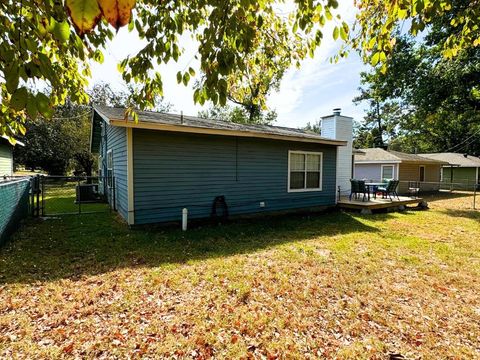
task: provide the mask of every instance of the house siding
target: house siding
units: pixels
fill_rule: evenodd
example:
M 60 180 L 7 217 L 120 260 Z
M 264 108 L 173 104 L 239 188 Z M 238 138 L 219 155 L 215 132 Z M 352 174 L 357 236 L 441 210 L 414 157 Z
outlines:
M 115 179 L 115 206 L 120 215 L 126 220 L 128 216 L 128 206 L 127 183 L 127 156 L 126 133 L 126 129 L 124 128 L 111 126 L 104 123 L 102 131 L 102 138 L 100 146 L 100 155 L 102 155 L 103 162 L 102 166 L 103 176 L 107 176 L 107 152 L 111 149 L 113 153 L 113 171 Z M 105 186 L 104 190 L 108 195 L 109 201 L 113 202 L 113 196 L 106 185 Z
M 472 185 L 476 183 L 480 183 L 480 179 L 477 179 L 477 168 L 471 167 L 466 167 L 462 168 L 456 167 L 453 170 L 453 183 L 459 183 L 468 185 Z M 452 180 L 452 168 L 448 167 L 445 167 L 442 169 L 443 173 L 443 182 L 450 183 Z
M 425 181 L 420 184 L 421 191 L 436 191 L 440 188 L 439 184 L 440 180 L 441 165 L 424 164 L 410 163 L 401 163 L 399 171 L 399 180 L 401 181 L 398 189 L 399 193 L 408 193 L 408 181 L 420 181 L 420 166 L 425 166 Z
M 12 147 L 9 143 L 4 143 L 4 139 L 0 139 L 0 176 L 4 176 L 5 175 L 9 176 L 13 175 L 13 162 Z
M 381 164 L 355 164 L 354 177 L 357 179 L 365 179 L 375 181 L 380 181 L 381 179 Z
M 133 129 L 133 148 L 135 224 L 177 221 L 181 219 L 182 208 L 186 207 L 189 211 L 189 218 L 205 218 L 210 216 L 212 203 L 216 196 L 224 195 L 231 215 L 335 205 L 335 175 L 336 147 L 330 146 L 280 141 L 194 134 L 185 134 Z M 291 193 L 287 192 L 288 172 L 288 150 L 323 151 L 323 168 L 322 191 L 314 192 L 295 192 Z M 261 200 L 265 202 L 265 208 L 260 207 Z

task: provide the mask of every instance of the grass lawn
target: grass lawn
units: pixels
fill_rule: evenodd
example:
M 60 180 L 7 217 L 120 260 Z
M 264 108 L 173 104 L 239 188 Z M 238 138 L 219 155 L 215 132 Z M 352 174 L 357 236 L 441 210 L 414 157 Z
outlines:
M 0 251 L 0 358 L 40 358 L 77 357 L 222 358 L 388 358 L 388 354 L 401 354 L 407 358 L 480 358 L 480 211 L 469 210 L 471 198 L 460 196 L 430 200 L 431 210 L 366 216 L 339 212 L 310 217 L 280 218 L 193 229 L 185 233 L 172 229 L 154 229 L 130 230 L 110 213 L 63 217 L 54 220 L 28 222 L 16 235 L 13 241 Z
M 47 215 L 75 214 L 81 212 L 85 213 L 92 212 L 105 212 L 109 211 L 109 205 L 106 203 L 91 203 L 85 202 L 79 205 L 76 201 L 76 191 L 77 181 L 59 181 L 55 183 L 51 182 L 47 183 L 44 187 L 45 194 L 44 195 L 44 201 L 45 205 L 44 214 Z

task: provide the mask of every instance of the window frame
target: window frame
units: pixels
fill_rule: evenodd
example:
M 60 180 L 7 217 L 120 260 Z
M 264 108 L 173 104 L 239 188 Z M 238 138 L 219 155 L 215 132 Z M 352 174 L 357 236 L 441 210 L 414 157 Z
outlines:
M 287 178 L 288 176 L 287 185 L 287 193 L 304 192 L 316 192 L 323 191 L 323 152 L 317 152 L 298 150 L 288 150 L 288 171 Z M 291 154 L 298 154 L 305 155 L 304 174 L 305 172 L 304 181 L 304 188 L 298 189 L 290 189 L 291 177 Z M 308 155 L 317 155 L 320 157 L 319 172 L 318 170 L 319 176 L 319 188 L 306 188 L 307 176 L 307 172 L 308 172 L 306 160 Z
M 384 168 L 387 167 L 391 167 L 392 169 L 392 177 L 389 179 L 395 179 L 395 168 L 396 166 L 392 164 L 382 164 L 381 167 L 381 176 L 380 178 L 383 182 L 383 179 L 386 179 L 386 177 L 384 177 Z
M 107 185 L 109 189 L 113 188 L 114 164 L 113 166 L 113 149 L 109 149 L 108 151 L 107 149 L 107 158 L 106 165 L 107 171 L 105 175 L 106 175 L 107 179 Z
M 419 165 L 419 182 L 425 182 L 426 180 L 426 166 L 424 165 Z M 421 169 L 423 168 L 423 181 L 421 178 L 422 173 Z
M 103 157 L 104 156 L 100 155 L 98 157 L 98 165 L 97 174 L 99 178 L 100 181 L 103 174 Z

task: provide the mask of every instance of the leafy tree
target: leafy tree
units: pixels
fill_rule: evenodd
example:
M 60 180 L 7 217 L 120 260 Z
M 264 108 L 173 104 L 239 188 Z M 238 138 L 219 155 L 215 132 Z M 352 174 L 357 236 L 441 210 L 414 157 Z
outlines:
M 248 122 L 263 121 L 263 113 L 267 109 L 266 102 L 267 96 L 273 91 L 279 90 L 281 80 L 285 72 L 293 61 L 298 61 L 304 57 L 307 47 L 302 38 L 297 34 L 289 32 L 286 24 L 273 14 L 264 17 L 263 24 L 264 30 L 256 38 L 256 50 L 252 53 L 245 56 L 244 68 L 237 68 L 227 76 L 227 99 L 244 108 L 248 116 Z
M 258 114 L 252 119 L 250 118 L 249 114 L 245 108 L 240 106 L 231 106 L 227 105 L 222 107 L 218 106 L 212 106 L 206 110 L 199 111 L 198 116 L 202 118 L 206 118 L 243 124 L 262 124 L 267 125 L 272 123 L 277 119 L 277 114 L 274 110 L 266 112 L 267 111 L 262 111 Z
M 321 134 L 321 129 L 320 122 L 319 121 L 312 123 L 308 122 L 306 126 L 303 129 L 307 131 L 315 132 L 316 133 Z
M 156 66 L 171 60 L 177 61 L 182 54 L 180 35 L 189 33 L 198 45 L 198 55 L 202 77 L 193 99 L 202 104 L 207 100 L 212 100 L 214 104 L 225 105 L 229 93 L 228 77 L 237 71 L 259 73 L 261 68 L 277 66 L 276 46 L 279 50 L 286 47 L 283 37 L 265 37 L 264 34 L 276 34 L 271 30 L 284 29 L 289 33 L 301 36 L 305 51 L 293 52 L 282 67 L 303 58 L 308 52 L 311 56 L 322 39 L 322 28 L 326 21 L 333 19 L 333 11 L 338 5 L 337 0 L 305 1 L 296 0 L 288 7 L 292 9 L 287 17 L 280 13 L 275 0 L 256 1 L 250 0 L 223 1 L 205 0 L 181 1 L 125 0 L 45 0 L 8 0 L 0 2 L 0 95 L 2 102 L 0 109 L 0 133 L 10 135 L 25 132 L 24 122 L 27 114 L 31 118 L 36 118 L 38 113 L 47 118 L 52 116 L 56 105 L 65 103 L 68 96 L 75 103 L 89 103 L 85 90 L 90 73 L 89 64 L 91 60 L 102 62 L 104 45 L 115 35 L 112 30 L 128 24 L 128 30 L 137 32 L 145 45 L 139 52 L 122 60 L 118 66 L 126 83 L 138 84 L 131 99 L 141 108 L 154 106 L 155 98 L 163 95 L 161 74 L 156 71 Z M 177 78 L 187 85 L 196 71 L 190 68 L 178 73 Z M 346 39 L 348 26 L 337 20 L 335 35 Z M 273 61 L 266 59 L 262 50 L 266 40 L 274 53 Z M 257 98 L 252 104 L 262 104 L 263 99 Z M 51 92 L 45 92 L 45 85 L 51 88 Z
M 443 0 L 439 1 L 427 0 L 380 1 L 376 0 L 356 0 L 355 4 L 358 9 L 356 27 L 350 39 L 349 44 L 360 51 L 365 61 L 374 66 L 381 65 L 383 73 L 387 70 L 387 62 L 394 50 L 399 36 L 398 28 L 402 28 L 405 33 L 415 36 L 440 19 L 447 19 L 450 30 L 447 35 L 438 44 L 441 55 L 451 60 L 462 52 L 477 48 L 480 44 L 480 6 L 478 1 Z
M 361 81 L 360 94 L 353 99 L 355 103 L 367 102 L 369 106 L 362 123 L 356 128 L 357 136 L 363 140 L 357 140 L 356 145 L 364 147 L 383 147 L 398 135 L 399 125 L 402 119 L 410 110 L 408 102 L 404 101 L 412 90 L 410 84 L 415 80 L 417 71 L 421 65 L 421 58 L 414 54 L 415 42 L 409 35 L 398 38 L 394 53 L 389 64 L 389 72 L 383 72 L 379 67 L 361 73 Z
M 49 120 L 39 117 L 33 120 L 28 120 L 26 124 L 28 131 L 22 140 L 26 145 L 23 147 L 15 147 L 15 161 L 20 164 L 24 165 L 28 168 L 37 169 L 41 169 L 52 175 L 65 175 L 71 166 L 73 160 L 78 152 L 88 149 L 88 145 L 90 130 L 90 112 L 88 107 L 75 105 L 69 101 L 64 105 L 56 108 L 54 116 Z M 88 168 L 80 170 L 88 171 Z
M 399 150 L 410 152 L 453 151 L 480 154 L 480 115 L 477 111 L 480 107 L 480 48 L 469 48 L 459 51 L 454 59 L 446 59 L 443 54 L 445 41 L 457 32 L 451 20 L 470 7 L 471 2 L 464 0 L 456 2 L 449 15 L 445 14 L 431 21 L 431 25 L 427 30 L 423 41 L 415 43 L 409 36 L 399 38 L 389 63 L 388 72 L 384 73 L 381 68 L 376 67 L 372 71 L 362 74 L 362 82 L 364 86 L 360 99 L 372 102 L 367 115 L 365 126 L 373 134 L 371 125 L 369 128 L 369 114 L 375 110 L 374 103 L 393 105 L 384 113 L 390 120 L 391 129 L 395 131 L 386 136 L 390 146 Z
M 89 149 L 91 118 L 91 107 L 79 105 L 68 100 L 64 105 L 56 107 L 54 115 L 50 120 L 40 116 L 32 120 L 27 120 L 26 125 L 28 131 L 22 140 L 26 145 L 22 147 L 15 147 L 15 161 L 30 168 L 39 168 L 53 175 L 64 175 L 73 170 L 74 174 L 91 176 L 95 161 Z M 89 92 L 90 99 L 92 104 L 124 107 L 129 104 L 129 91 L 115 91 L 107 84 L 101 83 L 95 85 Z M 172 105 L 159 98 L 154 107 L 159 110 L 169 111 Z
M 94 85 L 92 89 L 88 91 L 91 105 L 105 105 L 115 107 L 122 107 L 129 108 L 127 107 L 139 108 L 140 104 L 133 102 L 131 97 L 135 92 L 135 88 L 131 85 L 127 86 L 127 90 L 113 90 L 109 84 L 101 82 Z M 160 96 L 156 96 L 153 102 L 152 110 L 160 112 L 169 112 L 173 110 L 173 104 L 164 100 L 164 98 Z

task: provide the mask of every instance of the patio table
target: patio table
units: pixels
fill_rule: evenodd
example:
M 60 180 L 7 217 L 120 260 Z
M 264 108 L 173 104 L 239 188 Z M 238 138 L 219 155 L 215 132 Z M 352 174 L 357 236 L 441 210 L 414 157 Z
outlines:
M 376 189 L 374 188 L 381 186 L 385 186 L 386 184 L 382 182 L 368 182 L 370 183 L 365 183 L 365 185 L 368 189 L 368 200 L 370 200 L 370 192 L 374 190 Z M 373 192 L 374 198 L 375 200 L 376 198 L 376 191 Z

